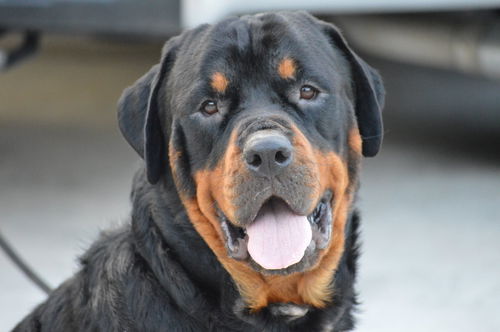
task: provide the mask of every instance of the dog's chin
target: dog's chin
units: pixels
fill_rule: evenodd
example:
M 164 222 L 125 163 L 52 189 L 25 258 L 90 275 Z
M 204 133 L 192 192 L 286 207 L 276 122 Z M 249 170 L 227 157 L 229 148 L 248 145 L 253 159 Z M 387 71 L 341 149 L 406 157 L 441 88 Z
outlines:
M 272 196 L 262 204 L 254 220 L 244 227 L 235 225 L 219 209 L 219 218 L 225 238 L 225 245 L 229 256 L 234 259 L 245 262 L 256 271 L 266 275 L 286 275 L 298 272 L 304 272 L 311 269 L 318 261 L 320 251 L 329 245 L 332 233 L 332 193 L 327 190 L 316 205 L 312 213 L 305 216 L 294 213 L 292 208 L 280 197 Z

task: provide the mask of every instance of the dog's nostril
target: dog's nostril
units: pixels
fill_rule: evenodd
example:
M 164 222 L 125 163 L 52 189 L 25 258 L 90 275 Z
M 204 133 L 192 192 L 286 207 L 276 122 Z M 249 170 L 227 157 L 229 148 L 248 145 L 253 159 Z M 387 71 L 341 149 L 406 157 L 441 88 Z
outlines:
M 261 165 L 262 161 L 261 157 L 257 154 L 254 154 L 250 159 L 249 161 L 248 159 L 248 164 L 254 167 L 259 167 Z
M 275 155 L 275 161 L 280 164 L 283 164 L 287 162 L 290 156 L 290 152 L 288 151 L 283 151 L 279 150 L 281 151 L 277 151 Z

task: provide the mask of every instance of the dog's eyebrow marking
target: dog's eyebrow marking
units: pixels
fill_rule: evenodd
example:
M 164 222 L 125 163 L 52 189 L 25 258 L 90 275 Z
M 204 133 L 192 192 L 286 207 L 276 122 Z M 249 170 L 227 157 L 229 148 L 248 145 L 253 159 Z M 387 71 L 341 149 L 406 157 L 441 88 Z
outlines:
M 296 71 L 296 64 L 295 62 L 292 58 L 288 57 L 284 57 L 280 62 L 278 66 L 278 72 L 280 77 L 284 79 L 289 79 L 294 78 Z
M 216 92 L 220 93 L 224 93 L 229 83 L 228 79 L 225 76 L 225 75 L 219 72 L 216 72 L 212 75 L 211 80 L 211 86 Z

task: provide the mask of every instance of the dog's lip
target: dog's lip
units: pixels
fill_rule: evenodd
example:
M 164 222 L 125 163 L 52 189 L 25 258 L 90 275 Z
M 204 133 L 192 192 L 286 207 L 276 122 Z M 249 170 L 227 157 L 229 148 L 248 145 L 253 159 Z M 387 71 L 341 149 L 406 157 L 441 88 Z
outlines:
M 248 253 L 247 249 L 248 237 L 244 228 L 236 226 L 230 222 L 224 214 L 219 210 L 219 217 L 221 225 L 225 238 L 226 242 L 226 246 L 229 254 L 232 258 L 239 260 L 244 260 L 248 258 Z
M 305 215 L 303 210 L 302 211 L 293 204 L 286 198 L 276 195 L 268 195 L 267 197 L 262 200 L 262 204 L 256 209 L 254 209 L 254 210 L 250 216 L 248 224 L 251 224 L 256 218 L 258 214 L 264 205 L 270 201 L 274 199 L 278 199 L 284 201 L 290 210 L 294 213 L 298 215 Z M 245 228 L 249 225 L 247 225 L 242 222 L 237 225 L 233 224 L 236 227 Z
M 313 210 L 307 217 L 312 229 L 312 239 L 308 249 L 322 249 L 326 248 L 330 241 L 332 228 L 332 192 L 327 190 L 318 202 Z M 229 220 L 219 208 L 218 213 L 221 226 L 225 239 L 225 243 L 229 256 L 236 260 L 245 261 L 251 260 L 247 249 L 248 241 L 248 236 L 246 233 L 246 227 L 236 225 Z M 262 204 L 261 209 L 271 199 L 282 199 L 277 197 L 273 196 Z M 275 273 L 280 271 L 273 270 Z

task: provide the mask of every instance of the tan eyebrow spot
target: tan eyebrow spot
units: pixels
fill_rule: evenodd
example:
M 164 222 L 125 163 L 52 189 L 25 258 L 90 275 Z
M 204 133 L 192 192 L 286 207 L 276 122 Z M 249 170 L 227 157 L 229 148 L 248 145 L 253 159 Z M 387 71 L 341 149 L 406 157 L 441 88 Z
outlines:
M 214 90 L 220 93 L 226 92 L 225 91 L 229 83 L 227 79 L 223 74 L 219 72 L 216 72 L 212 75 L 211 80 L 211 85 Z
M 296 65 L 294 60 L 288 57 L 284 57 L 286 58 L 282 59 L 278 66 L 278 72 L 281 78 L 286 79 L 294 78 L 296 70 Z

